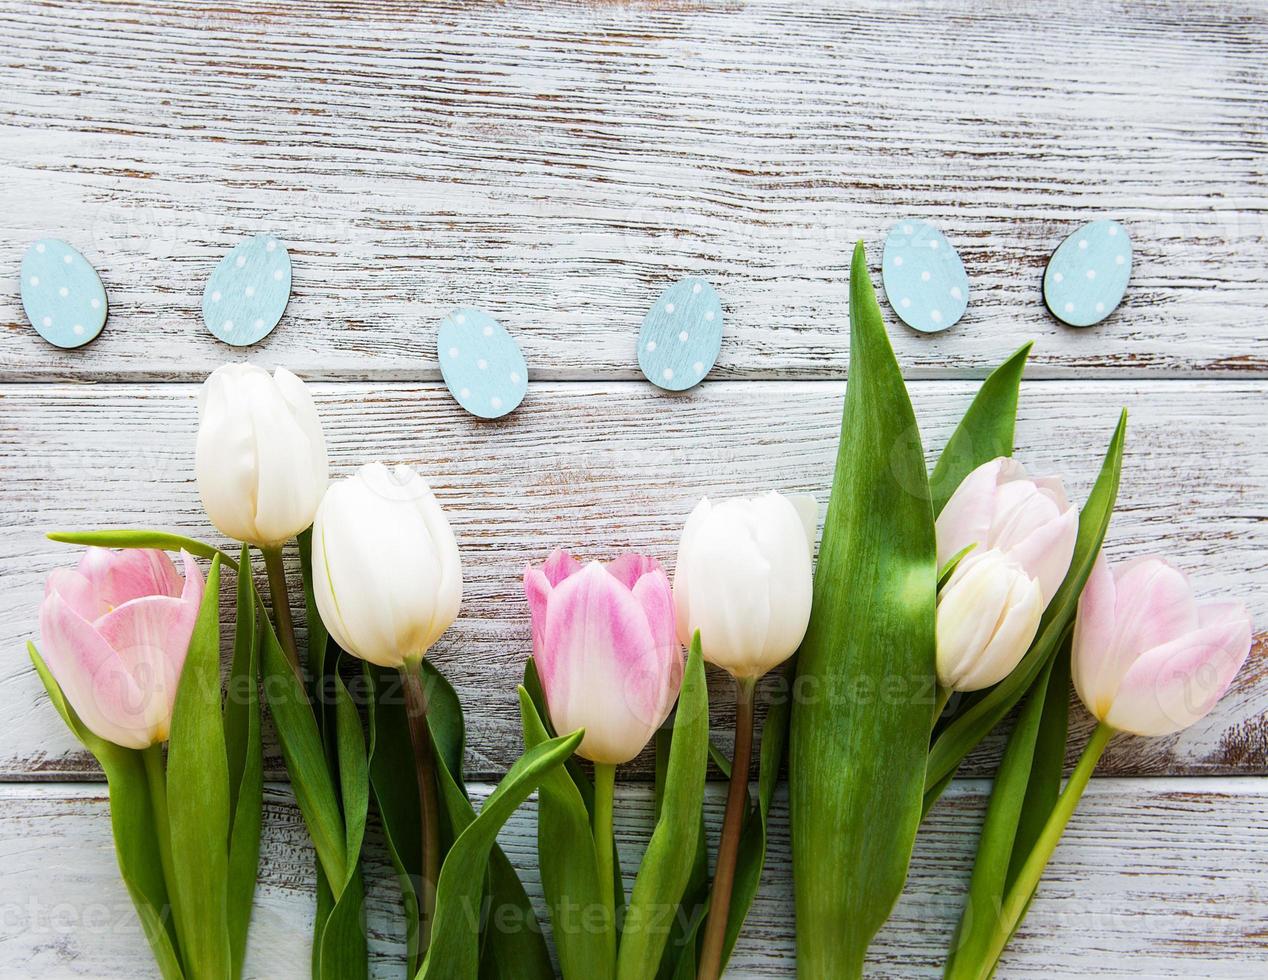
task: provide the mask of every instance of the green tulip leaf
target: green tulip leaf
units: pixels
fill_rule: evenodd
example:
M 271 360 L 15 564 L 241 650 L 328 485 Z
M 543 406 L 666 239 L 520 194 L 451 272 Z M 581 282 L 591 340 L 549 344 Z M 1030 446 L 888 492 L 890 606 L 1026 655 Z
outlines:
M 249 549 L 244 545 L 241 553 L 237 583 L 236 626 L 232 660 L 224 709 L 224 733 L 228 763 L 230 828 L 227 909 L 234 979 L 240 978 L 258 872 L 263 794 L 263 766 L 259 687 L 261 627 L 256 618 L 255 596 Z
M 548 706 L 536 667 L 534 659 L 530 657 L 525 664 L 523 684 L 531 699 L 538 715 L 552 739 L 558 734 L 554 729 L 550 719 Z M 594 792 L 593 784 L 576 756 L 568 760 L 565 768 L 577 786 L 589 814 L 593 818 Z M 619 860 L 614 865 L 619 876 Z
M 138 914 L 143 930 L 164 980 L 182 980 L 185 976 L 180 955 L 175 925 L 158 847 L 159 839 L 142 752 L 122 747 L 98 737 L 84 725 L 65 698 L 59 686 L 34 645 L 28 642 L 28 653 L 54 707 L 72 733 L 97 759 L 106 776 L 109 790 L 111 824 L 120 873 Z
M 815 575 L 811 620 L 797 659 L 797 686 L 807 693 L 792 706 L 789 775 L 799 970 L 809 977 L 860 978 L 868 945 L 893 908 L 904 883 L 920 817 L 934 675 L 934 630 L 937 575 L 934 523 L 925 464 L 914 413 L 883 324 L 860 241 L 854 252 L 850 282 L 850 362 L 836 468 Z
M 694 854 L 699 841 L 708 750 L 708 695 L 698 632 L 691 644 L 673 723 L 673 737 L 665 774 L 663 799 L 659 815 L 639 869 L 622 925 L 616 975 L 623 980 L 639 980 L 656 975 L 670 934 L 670 925 L 691 879 L 693 863 L 687 856 Z
M 1125 410 L 1121 415 L 1096 482 L 1079 516 L 1079 528 L 1071 564 L 1066 576 L 1042 617 L 1036 639 L 1017 667 L 1000 683 L 979 695 L 969 695 L 968 705 L 940 731 L 931 748 L 926 776 L 926 811 L 966 755 L 1000 722 L 1031 686 L 1059 649 L 1074 621 L 1079 597 L 1099 553 L 1113 510 L 1120 481 L 1127 415 Z
M 210 560 L 218 557 L 223 564 L 236 571 L 239 565 L 229 554 L 215 547 L 188 537 L 156 530 L 144 529 L 100 529 L 87 531 L 60 531 L 47 533 L 46 537 L 54 542 L 97 547 L 125 549 L 155 549 L 167 551 L 185 551 L 194 556 Z
M 167 799 L 179 935 L 183 957 L 190 972 L 199 977 L 227 977 L 233 973 L 227 907 L 228 855 L 230 823 L 229 771 L 221 708 L 219 607 L 219 557 L 212 559 L 206 586 L 182 671 L 174 704 L 167 762 Z
M 593 920 L 593 910 L 604 910 L 605 901 L 599 881 L 599 870 L 589 813 L 574 781 L 562 767 L 549 772 L 539 787 L 537 823 L 538 855 L 543 891 L 552 921 L 554 938 L 562 975 L 569 980 L 604 980 L 613 976 L 616 962 L 615 923 L 601 925 Z M 529 750 L 550 740 L 550 736 L 533 703 L 528 691 L 521 685 L 519 693 L 524 743 Z
M 491 852 L 500 829 L 518 806 L 524 802 L 551 770 L 561 765 L 581 741 L 581 732 L 553 739 L 525 752 L 485 801 L 478 815 L 460 831 L 445 859 L 438 882 L 432 940 L 417 977 L 421 980 L 448 980 L 455 977 L 475 977 L 481 971 L 479 925 L 472 919 L 472 911 L 480 908 Z M 456 789 L 455 783 L 448 779 L 449 797 Z M 442 778 L 448 773 L 443 767 L 439 767 Z M 495 928 L 492 935 L 502 932 Z

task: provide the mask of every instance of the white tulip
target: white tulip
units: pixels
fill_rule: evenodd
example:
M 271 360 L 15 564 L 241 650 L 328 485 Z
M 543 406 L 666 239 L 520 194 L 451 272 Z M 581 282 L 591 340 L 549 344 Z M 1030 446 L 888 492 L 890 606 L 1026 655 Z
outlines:
M 960 691 L 973 691 L 992 686 L 1012 672 L 1026 652 L 1037 631 L 1044 608 L 1042 585 L 1018 562 L 996 548 L 980 553 L 971 552 L 959 563 L 938 596 L 936 619 L 938 682 L 943 688 Z
M 333 483 L 320 504 L 314 525 L 312 562 L 316 603 L 326 628 L 343 649 L 360 658 L 384 667 L 399 668 L 417 665 L 437 639 L 457 619 L 462 593 L 462 570 L 456 541 L 441 506 L 424 480 L 409 466 L 399 465 L 391 469 L 379 462 L 362 466 L 356 475 Z
M 208 516 L 220 531 L 231 538 L 265 548 L 275 548 L 310 525 L 328 484 L 327 456 L 320 421 L 307 388 L 296 376 L 281 367 L 271 376 L 263 369 L 246 363 L 221 366 L 206 379 L 199 396 L 199 422 L 195 466 L 199 492 Z
M 808 625 L 812 595 L 812 558 L 817 512 L 814 500 L 805 496 L 789 497 L 773 492 L 755 498 L 727 500 L 716 504 L 703 498 L 688 518 L 681 537 L 673 586 L 678 634 L 685 646 L 699 630 L 704 660 L 726 669 L 738 679 L 758 678 L 791 656 L 800 644 Z

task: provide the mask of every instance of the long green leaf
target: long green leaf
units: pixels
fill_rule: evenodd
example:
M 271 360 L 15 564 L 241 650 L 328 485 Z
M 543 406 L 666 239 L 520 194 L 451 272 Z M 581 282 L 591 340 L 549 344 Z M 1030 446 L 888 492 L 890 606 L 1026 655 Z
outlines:
M 698 632 L 690 647 L 674 720 L 674 732 L 666 774 L 663 800 L 659 816 L 638 872 L 623 923 L 617 962 L 617 976 L 623 980 L 639 980 L 656 975 L 667 941 L 671 919 L 676 913 L 691 877 L 692 863 L 689 857 L 697 847 L 708 755 L 708 694 Z
M 551 770 L 539 787 L 538 814 L 538 858 L 544 894 L 553 925 L 553 933 L 562 975 L 567 980 L 604 980 L 614 975 L 616 959 L 615 923 L 604 924 L 594 921 L 594 910 L 604 910 L 604 901 L 589 814 L 580 793 L 565 769 Z M 549 735 L 526 689 L 520 686 L 519 693 L 524 743 L 527 750 L 549 741 Z
M 108 781 L 112 830 L 120 872 L 164 980 L 181 980 L 185 977 L 157 844 L 158 836 L 151 804 L 148 781 L 141 753 L 106 741 L 86 728 L 64 697 L 59 686 L 33 644 L 27 643 L 28 653 L 54 707 L 73 734 L 98 760 Z
M 168 804 L 173 868 L 177 895 L 181 946 L 188 971 L 198 977 L 227 977 L 233 973 L 227 910 L 227 893 L 230 808 L 229 774 L 221 708 L 219 608 L 219 557 L 212 559 L 200 608 L 180 678 L 173 710 L 167 765 Z
M 230 831 L 227 907 L 234 979 L 240 978 L 258 872 L 263 795 L 263 770 L 259 686 L 259 654 L 261 630 L 256 618 L 255 596 L 249 550 L 245 545 L 241 552 L 237 584 L 236 627 L 232 661 L 224 710 L 224 728 L 229 777 L 229 807 L 232 818 Z
M 1030 649 L 1014 671 L 1002 681 L 979 696 L 970 696 L 971 703 L 940 732 L 931 749 L 926 777 L 926 810 L 949 775 L 953 774 L 963 759 L 1009 711 L 1032 685 L 1049 660 L 1056 654 L 1076 614 L 1078 600 L 1098 554 L 1111 518 L 1120 480 L 1127 416 L 1126 410 L 1121 415 L 1097 479 L 1079 517 L 1079 528 L 1070 569 L 1042 618 L 1037 636 Z
M 318 948 L 314 961 L 317 966 L 314 976 L 316 980 L 357 980 L 368 976 L 368 963 L 364 905 L 364 886 L 360 866 L 353 862 L 350 875 L 338 897 L 322 916 L 317 942 Z
M 799 972 L 808 977 L 859 978 L 869 942 L 889 914 L 903 886 L 920 816 L 930 720 L 928 694 L 933 689 L 936 555 L 928 480 L 915 417 L 876 302 L 861 241 L 854 251 L 850 284 L 851 357 L 836 469 L 816 570 L 811 620 L 798 657 L 798 688 L 804 693 L 792 710 L 789 771 Z
M 934 514 L 938 514 L 965 477 L 980 465 L 998 457 L 1012 455 L 1020 380 L 1033 342 L 1028 342 L 1015 352 L 986 378 L 941 454 L 929 480 Z
M 230 555 L 219 549 L 198 540 L 167 532 L 148 529 L 101 529 L 86 531 L 59 531 L 46 534 L 49 540 L 61 543 L 124 549 L 156 549 L 168 551 L 185 551 L 194 556 L 210 560 L 218 557 L 223 564 L 237 571 L 238 564 Z
M 550 771 L 563 763 L 581 741 L 582 733 L 578 733 L 551 740 L 525 752 L 486 800 L 479 814 L 458 836 L 446 857 L 438 882 L 432 942 L 417 977 L 429 980 L 475 977 L 480 969 L 479 933 L 477 913 L 480 908 L 487 864 L 498 832 L 513 812 L 533 791 Z
M 657 980 L 689 980 L 698 973 L 699 934 L 708 912 L 710 899 L 709 848 L 704 815 L 702 810 L 696 846 L 692 856 L 690 874 L 678 912 L 673 919 L 657 975 Z M 655 734 L 655 770 L 654 793 L 656 818 L 662 813 L 669 761 L 672 751 L 673 726 L 664 724 Z M 708 755 L 725 777 L 729 778 L 730 762 L 722 751 L 709 739 Z

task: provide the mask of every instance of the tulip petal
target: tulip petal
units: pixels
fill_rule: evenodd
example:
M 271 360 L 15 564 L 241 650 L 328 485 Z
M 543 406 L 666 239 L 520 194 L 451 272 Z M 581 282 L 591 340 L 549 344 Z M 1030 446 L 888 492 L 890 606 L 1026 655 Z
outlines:
M 955 689 L 964 692 L 980 690 L 997 684 L 1011 673 L 1026 653 L 1037 634 L 1044 607 L 1042 594 L 1038 583 L 1032 580 L 1027 582 L 1018 577 L 1014 582 L 1006 602 L 1003 616 L 982 653 L 968 665 L 968 669 L 955 684 Z
M 937 543 L 937 564 L 940 569 L 953 557 L 971 544 L 984 545 L 988 542 L 995 506 L 994 502 L 998 483 L 1018 470 L 1024 471 L 1019 464 L 1007 457 L 1000 457 L 979 466 L 968 475 L 952 495 L 937 518 L 935 524 Z
M 689 619 L 678 624 L 680 640 L 686 645 L 695 631 L 700 631 L 703 656 L 709 662 L 728 670 L 737 677 L 763 673 L 764 653 L 771 618 L 771 565 L 739 518 L 741 510 L 728 507 L 729 501 L 716 506 L 713 519 L 695 534 L 686 575 L 690 601 Z
M 810 554 L 813 555 L 817 536 L 819 512 L 819 505 L 814 495 L 803 493 L 780 495 L 790 502 L 797 512 L 805 534 Z
M 1114 728 L 1140 735 L 1155 736 L 1173 733 L 1191 725 L 1206 715 L 1225 692 L 1248 656 L 1252 639 L 1250 618 L 1239 604 L 1226 603 L 1204 611 L 1202 626 L 1190 633 L 1147 651 L 1132 664 L 1123 677 L 1106 720 Z
M 557 549 L 548 556 L 542 567 L 543 572 L 551 586 L 557 586 L 560 582 L 579 571 L 582 567 L 581 563 L 574 559 L 566 549 Z
M 196 479 L 201 500 L 211 520 L 221 532 L 237 540 L 259 543 L 255 514 L 258 480 L 256 441 L 250 412 L 243 391 L 253 377 L 261 374 L 267 382 L 267 373 L 253 365 L 233 364 L 216 369 L 206 380 L 199 393 L 199 424 L 195 455 Z
M 166 552 L 155 549 L 125 549 L 119 552 L 97 547 L 88 547 L 77 569 L 88 582 L 103 605 L 108 608 L 117 607 L 133 599 L 157 595 L 173 597 L 181 596 L 183 581 Z
M 81 617 L 90 622 L 94 621 L 109 610 L 108 606 L 99 599 L 90 582 L 77 569 L 59 568 L 51 572 L 46 581 L 45 596 L 56 593 Z
M 297 534 L 308 526 L 326 488 L 325 483 L 316 486 L 311 477 L 314 458 L 325 459 L 324 443 L 314 443 L 312 429 L 299 424 L 292 413 L 290 404 L 280 396 L 271 378 L 264 374 L 259 378 L 254 378 L 245 393 L 255 441 L 256 484 L 253 491 L 256 543 L 265 546 L 276 545 Z
M 637 582 L 645 575 L 662 571 L 660 564 L 654 558 L 634 553 L 626 553 L 619 556 L 605 566 L 607 571 L 628 589 L 633 589 Z
M 632 589 L 633 597 L 645 613 L 653 644 L 649 654 L 661 663 L 659 672 L 664 681 L 655 714 L 663 721 L 677 696 L 683 675 L 684 663 L 677 635 L 675 611 L 670 582 L 663 571 L 658 566 L 654 571 L 641 576 Z
M 524 589 L 529 606 L 535 658 L 540 654 L 545 629 L 549 600 L 552 590 L 549 579 L 540 568 L 528 564 L 524 574 Z
M 1097 557 L 1079 600 L 1072 642 L 1072 681 L 1083 703 L 1094 716 L 1103 721 L 1108 713 L 1123 670 L 1128 665 L 1119 666 L 1109 654 L 1109 644 L 1114 632 L 1117 593 L 1114 575 L 1102 551 Z
M 995 544 L 1023 567 L 1039 584 L 1045 609 L 1051 601 L 1067 574 L 1074 552 L 1078 530 L 1078 511 L 1072 507 L 1061 513 L 1053 511 L 1050 518 L 1030 529 L 1026 535 L 1008 546 Z

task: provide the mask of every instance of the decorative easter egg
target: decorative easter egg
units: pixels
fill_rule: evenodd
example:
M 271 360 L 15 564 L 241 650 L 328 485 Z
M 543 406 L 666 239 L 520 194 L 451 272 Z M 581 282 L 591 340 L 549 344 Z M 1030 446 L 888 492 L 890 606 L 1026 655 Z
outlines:
M 644 319 L 638 342 L 639 367 L 650 382 L 666 390 L 681 391 L 698 384 L 712 368 L 720 351 L 722 331 L 722 310 L 720 300 L 711 286 L 701 278 L 689 277 L 677 281 L 662 293 Z
M 526 362 L 517 343 L 500 323 L 481 310 L 461 307 L 449 314 L 440 325 L 437 342 L 438 356 L 444 381 L 452 395 L 465 410 L 479 418 L 492 419 L 506 415 L 520 404 L 527 390 Z
M 60 348 L 77 348 L 93 340 L 101 331 L 107 316 L 107 299 L 103 284 L 94 268 L 77 250 L 58 239 L 41 239 L 30 246 L 22 260 L 20 293 L 26 315 L 42 338 Z
M 1130 275 L 1132 254 L 1129 236 L 1125 228 L 1116 221 L 1105 219 L 1083 225 L 1060 244 L 1050 259 L 1044 275 L 1044 299 L 1049 310 L 1061 321 L 1071 326 L 1082 327 L 1096 324 L 1107 318 L 1122 301 Z
M 275 236 L 261 235 L 240 242 L 221 260 L 206 284 L 203 299 L 203 316 L 207 327 L 219 340 L 234 346 L 247 346 L 262 340 L 276 327 L 288 303 L 291 285 L 291 264 L 287 250 Z
M 940 230 L 925 221 L 911 218 L 897 222 L 891 229 L 885 243 L 882 261 L 882 280 L 888 302 L 903 322 L 921 332 L 936 332 L 949 328 L 963 316 L 968 303 L 969 282 L 960 257 Z

